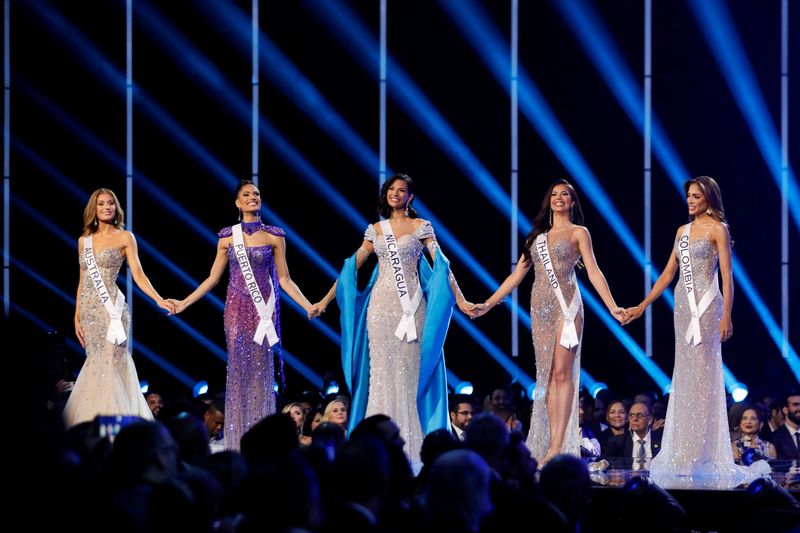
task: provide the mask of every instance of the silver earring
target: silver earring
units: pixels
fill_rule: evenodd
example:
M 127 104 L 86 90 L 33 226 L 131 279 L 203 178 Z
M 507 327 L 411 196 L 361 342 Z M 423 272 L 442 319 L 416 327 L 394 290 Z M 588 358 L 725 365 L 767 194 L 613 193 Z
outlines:
M 553 214 L 551 208 L 549 211 L 549 224 L 551 228 L 553 224 Z
M 238 221 L 242 222 L 242 211 L 239 207 L 238 210 Z
M 93 224 L 95 227 L 98 226 L 98 219 L 95 217 L 94 221 L 93 219 Z
M 407 202 L 405 206 L 405 211 L 404 209 L 405 216 L 409 216 L 409 202 Z

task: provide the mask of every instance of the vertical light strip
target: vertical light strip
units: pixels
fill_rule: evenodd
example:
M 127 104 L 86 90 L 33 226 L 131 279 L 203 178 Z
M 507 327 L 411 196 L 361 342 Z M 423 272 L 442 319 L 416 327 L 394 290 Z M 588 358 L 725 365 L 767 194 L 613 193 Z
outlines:
M 251 150 L 252 154 L 251 163 L 251 178 L 257 186 L 259 183 L 259 115 L 260 111 L 259 104 L 259 0 L 252 0 L 251 19 L 252 32 L 251 57 L 252 64 L 251 91 L 252 100 L 251 123 Z
M 132 56 L 133 35 L 132 30 L 132 6 L 133 0 L 126 0 L 126 199 L 127 229 L 133 232 L 133 155 L 132 151 L 133 141 L 133 118 L 132 109 L 133 105 Z M 126 274 L 126 298 L 131 319 L 129 327 L 130 331 L 129 350 L 132 354 L 134 349 L 133 326 L 133 306 L 134 286 L 130 267 Z
M 651 248 L 652 240 L 652 215 L 651 162 L 652 92 L 652 0 L 644 0 L 644 71 L 643 75 L 644 99 L 644 129 L 643 133 L 644 155 L 644 231 L 643 239 L 645 259 L 644 268 L 644 297 L 650 292 L 652 285 L 652 252 Z M 648 357 L 653 357 L 652 306 L 648 306 L 645 312 L 645 351 Z
M 788 8 L 788 0 L 782 0 L 781 7 L 781 312 L 783 340 L 782 338 L 781 352 L 784 359 L 788 359 L 789 355 L 789 237 L 788 214 L 789 179 L 789 169 L 788 146 L 789 137 L 788 118 L 789 109 L 788 88 L 789 79 L 788 46 L 789 39 Z
M 10 0 L 4 0 L 4 113 L 3 136 L 4 159 L 3 210 L 3 249 L 4 253 L 3 266 L 3 308 L 4 316 L 7 320 L 10 315 L 10 198 L 10 18 Z
M 387 177 L 386 174 L 386 95 L 387 73 L 387 0 L 381 0 L 380 7 L 380 34 L 379 57 L 379 170 L 379 181 L 378 185 L 379 191 Z
M 511 171 L 510 180 L 511 196 L 510 208 L 511 212 L 510 245 L 510 268 L 513 273 L 519 256 L 518 233 L 518 212 L 517 208 L 518 202 L 518 0 L 511 0 L 511 50 L 510 97 L 511 129 L 510 133 L 511 141 Z M 515 357 L 519 355 L 518 301 L 518 291 L 516 287 L 512 292 L 511 319 L 511 355 Z

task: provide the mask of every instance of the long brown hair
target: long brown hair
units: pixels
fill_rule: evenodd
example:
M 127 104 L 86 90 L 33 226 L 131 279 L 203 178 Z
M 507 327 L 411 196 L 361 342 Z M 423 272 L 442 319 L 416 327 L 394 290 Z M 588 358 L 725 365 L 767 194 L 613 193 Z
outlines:
M 526 239 L 523 251 L 524 258 L 529 261 L 531 260 L 531 248 L 539 234 L 544 233 L 550 230 L 552 226 L 552 212 L 550 206 L 550 197 L 556 185 L 562 185 L 566 186 L 574 203 L 570 215 L 570 221 L 577 225 L 583 225 L 584 217 L 578 196 L 574 187 L 566 179 L 558 179 L 550 185 L 541 203 L 541 207 L 533 222 L 533 227 Z
M 687 180 L 684 184 L 685 193 L 688 195 L 689 189 L 692 184 L 697 185 L 703 194 L 708 204 L 708 208 L 707 213 L 714 219 L 727 225 L 727 222 L 722 201 L 721 192 L 720 188 L 716 181 L 711 177 L 707 176 L 699 176 L 699 177 Z M 694 220 L 694 216 L 690 216 L 690 219 Z
M 98 198 L 102 194 L 109 194 L 112 198 L 115 204 L 115 219 L 112 225 L 118 229 L 124 229 L 124 214 L 117 197 L 113 191 L 107 188 L 99 188 L 92 193 L 84 210 L 83 219 L 83 236 L 89 235 L 97 231 L 99 227 L 96 210 Z

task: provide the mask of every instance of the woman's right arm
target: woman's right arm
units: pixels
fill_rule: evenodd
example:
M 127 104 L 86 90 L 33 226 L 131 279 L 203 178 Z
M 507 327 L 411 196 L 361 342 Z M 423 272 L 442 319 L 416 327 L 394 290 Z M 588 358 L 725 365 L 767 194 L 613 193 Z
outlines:
M 81 346 L 85 348 L 85 341 L 80 320 L 80 308 L 81 294 L 84 281 L 84 270 L 82 266 L 80 269 L 79 280 L 76 297 L 76 306 L 74 320 L 75 332 Z M 79 255 L 83 252 L 82 241 L 83 237 L 78 239 Z
M 335 299 L 338 282 L 338 277 L 328 292 L 321 301 L 314 304 L 315 312 L 312 316 L 319 316 L 323 314 L 330 303 Z M 356 269 L 359 269 L 374 251 L 373 243 L 368 240 L 364 240 L 359 248 L 356 252 Z
M 218 244 L 217 253 L 209 275 L 193 292 L 182 301 L 174 302 L 176 306 L 176 314 L 181 312 L 204 296 L 218 284 L 228 264 L 228 249 L 230 242 L 230 238 L 226 239 L 219 239 Z
M 471 318 L 477 318 L 487 313 L 490 309 L 503 301 L 522 281 L 530 269 L 533 262 L 522 255 L 519 260 L 513 272 L 509 275 L 495 292 L 482 304 L 476 304 L 472 313 L 470 314 Z

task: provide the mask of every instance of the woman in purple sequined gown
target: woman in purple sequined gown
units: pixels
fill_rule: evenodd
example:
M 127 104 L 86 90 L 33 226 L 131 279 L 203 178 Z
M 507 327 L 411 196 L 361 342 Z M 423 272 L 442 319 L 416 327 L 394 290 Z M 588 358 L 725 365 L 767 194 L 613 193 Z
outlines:
M 558 180 L 550 186 L 525 244 L 525 249 L 514 271 L 485 303 L 476 305 L 472 317 L 480 316 L 499 303 L 519 285 L 533 265 L 535 276 L 531 294 L 531 315 L 533 344 L 535 349 L 537 382 L 532 409 L 530 428 L 526 443 L 532 454 L 544 464 L 560 452 L 580 456 L 580 435 L 578 421 L 578 400 L 583 323 L 583 307 L 574 270 L 582 257 L 590 281 L 611 314 L 618 320 L 623 321 L 625 311 L 616 305 L 605 278 L 595 260 L 590 234 L 583 224 L 583 215 L 575 189 L 565 180 Z M 565 315 L 554 287 L 561 291 L 567 311 Z
M 175 302 L 176 312 L 180 312 L 207 294 L 220 280 L 226 268 L 230 266 L 229 280 L 224 315 L 224 323 L 228 355 L 224 436 L 226 448 L 238 450 L 241 437 L 260 420 L 277 411 L 273 384 L 275 379 L 274 360 L 276 345 L 270 346 L 269 337 L 264 337 L 260 345 L 253 339 L 261 317 L 251 296 L 252 280 L 246 281 L 235 252 L 233 226 L 220 230 L 216 257 L 209 276 L 184 300 Z M 280 228 L 263 224 L 259 217 L 261 202 L 260 191 L 251 180 L 243 180 L 237 189 L 236 204 L 241 213 L 242 237 L 251 271 L 264 302 L 270 300 L 273 288 L 280 287 L 312 317 L 314 308 L 290 277 L 285 257 L 285 232 Z M 275 294 L 271 319 L 278 337 L 280 336 L 280 298 Z M 282 360 L 280 356 L 278 373 L 282 376 Z
M 67 427 L 92 420 L 98 415 L 138 416 L 152 421 L 153 416 L 140 390 L 138 376 L 129 350 L 130 318 L 127 305 L 117 300 L 125 295 L 116 287 L 116 280 L 123 262 L 127 261 L 134 280 L 138 287 L 161 307 L 171 311 L 174 306 L 160 297 L 144 273 L 139 260 L 136 239 L 132 233 L 124 230 L 124 214 L 114 193 L 110 189 L 100 188 L 91 195 L 84 212 L 84 231 L 79 240 L 80 277 L 74 322 L 76 336 L 86 351 L 86 359 L 64 409 L 64 419 Z M 103 302 L 106 298 L 113 304 L 119 303 L 121 309 L 119 326 L 127 338 L 116 343 L 108 339 L 111 316 Z
M 668 263 L 646 298 L 637 306 L 627 310 L 629 321 L 638 318 L 649 304 L 656 300 L 671 283 L 680 268 L 681 274 L 674 292 L 675 304 L 674 313 L 675 359 L 671 394 L 667 412 L 661 451 L 650 463 L 650 476 L 658 483 L 669 488 L 731 488 L 767 465 L 755 464 L 749 470 L 734 464 L 728 425 L 721 345 L 733 335 L 731 316 L 733 297 L 733 285 L 730 235 L 723 208 L 719 186 L 711 177 L 702 176 L 688 181 L 684 184 L 691 223 L 678 229 Z M 718 273 L 721 274 L 722 290 L 718 289 Z

